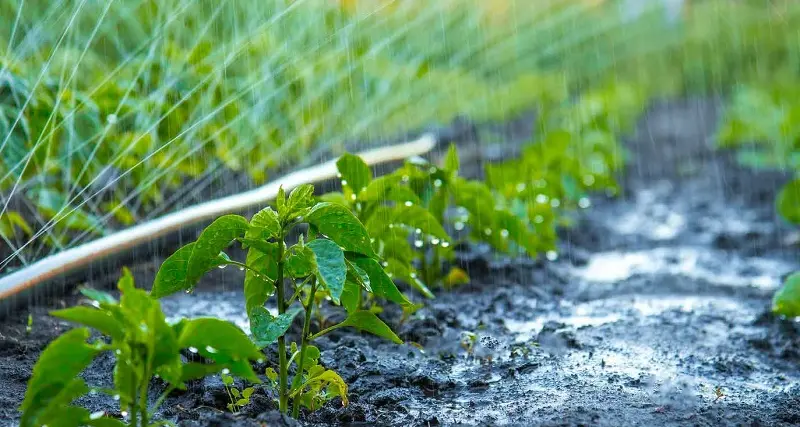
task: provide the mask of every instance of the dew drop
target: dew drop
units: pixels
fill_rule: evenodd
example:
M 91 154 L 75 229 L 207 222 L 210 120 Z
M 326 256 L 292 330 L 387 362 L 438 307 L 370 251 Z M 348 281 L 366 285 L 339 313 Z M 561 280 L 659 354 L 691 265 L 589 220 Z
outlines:
M 223 265 L 219 265 L 218 268 L 221 269 L 225 269 L 227 266 L 227 264 L 221 264 Z
M 93 306 L 96 308 L 100 308 L 100 303 L 97 301 L 92 301 L 91 304 Z
M 554 261 L 558 259 L 558 254 L 554 251 L 547 251 L 546 254 L 546 258 L 551 261 Z
M 549 197 L 544 194 L 538 194 L 535 199 L 537 203 L 543 204 L 548 202 L 548 198 Z
M 434 245 L 438 245 L 440 243 L 440 239 L 436 238 L 432 238 L 430 242 Z
M 118 394 L 116 394 L 112 396 L 113 400 L 118 401 L 120 400 L 121 396 Z
M 230 370 L 228 368 L 224 368 L 221 372 L 223 375 L 227 375 L 230 374 Z
M 389 224 L 389 226 L 387 226 L 391 229 L 394 228 L 394 224 Z
M 522 182 L 521 182 L 517 184 L 516 187 L 517 192 L 523 192 L 526 188 L 526 184 Z
M 507 238 L 509 235 L 509 231 L 506 229 L 502 229 L 500 232 L 500 234 L 503 238 Z
M 423 245 L 423 241 L 418 239 L 416 241 L 415 239 L 414 246 L 417 248 L 421 248 Z
M 357 196 L 355 194 L 351 194 L 351 200 L 356 200 Z
M 534 222 L 538 224 L 540 224 L 544 222 L 544 217 L 541 215 L 536 215 L 534 218 Z
M 445 248 L 450 246 L 450 243 L 446 241 L 443 241 L 441 244 L 442 247 Z
M 242 266 L 240 266 L 238 267 L 239 271 L 243 271 L 246 269 Z
M 411 278 L 416 279 L 417 277 L 417 276 L 416 272 L 411 272 L 410 275 Z
M 590 175 L 586 175 L 583 177 L 583 181 L 585 185 L 590 186 L 594 184 L 595 182 L 595 178 L 593 175 L 589 174 Z
M 96 420 L 104 416 L 106 412 L 102 411 L 98 411 L 90 414 L 89 419 L 92 420 Z
M 260 358 L 255 361 L 260 364 L 263 363 L 264 363 L 264 359 L 262 358 Z
M 189 352 L 194 353 L 198 353 L 198 349 L 194 347 L 190 347 L 188 348 Z
M 347 185 L 347 181 L 343 179 L 342 181 L 341 179 L 341 185 Z
M 458 221 L 454 223 L 454 228 L 458 231 L 460 231 L 464 229 L 465 225 L 463 222 L 459 221 Z
M 401 179 L 402 179 L 403 182 L 409 182 L 410 178 L 408 175 L 403 175 Z
M 429 172 L 431 173 L 435 173 L 437 170 L 437 168 L 435 167 L 431 167 L 430 169 L 429 167 Z
M 416 234 L 418 235 L 422 233 L 422 230 L 418 228 L 415 231 Z
M 385 261 L 382 263 L 383 267 L 387 267 L 389 266 L 388 262 Z
M 442 180 L 438 179 L 435 179 L 433 185 L 438 188 L 442 186 Z
M 491 228 L 488 228 L 488 227 L 484 229 L 484 234 L 488 235 L 487 236 L 492 234 L 492 232 Z
M 112 125 L 116 124 L 118 121 L 118 117 L 117 115 L 112 113 L 107 116 L 107 122 Z
M 409 207 L 413 205 L 413 202 L 409 201 L 407 201 L 403 204 L 408 207 Z
M 591 206 L 591 202 L 589 198 L 584 197 L 580 199 L 579 200 L 578 205 L 580 206 L 578 207 L 585 209 L 590 207 Z
M 211 346 L 206 346 L 205 349 L 208 352 L 214 354 L 212 353 L 217 353 L 218 351 L 217 349 Z
M 116 349 L 115 352 L 115 354 L 120 355 L 122 354 L 120 353 L 122 353 L 120 349 Z
M 556 208 L 560 206 L 560 201 L 557 199 L 552 199 L 551 202 L 551 206 L 554 208 Z
M 120 413 L 122 417 L 126 417 L 128 416 L 128 412 L 126 411 L 121 411 L 121 413 Z

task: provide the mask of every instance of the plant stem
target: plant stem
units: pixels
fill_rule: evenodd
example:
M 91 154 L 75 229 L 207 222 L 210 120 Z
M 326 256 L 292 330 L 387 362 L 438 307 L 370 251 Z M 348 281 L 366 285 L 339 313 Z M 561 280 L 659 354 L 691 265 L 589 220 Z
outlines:
M 148 390 L 149 382 L 151 375 L 148 368 L 143 378 L 139 394 L 139 399 L 140 401 L 139 408 L 141 415 L 141 423 L 142 427 L 148 427 Z
M 288 366 L 286 356 L 286 351 L 285 338 L 282 334 L 278 339 L 279 367 L 279 409 L 282 414 L 287 413 L 288 407 L 287 381 L 288 371 Z M 283 260 L 285 248 L 284 233 L 281 231 L 278 241 L 278 265 L 275 283 L 278 311 L 280 316 L 286 311 L 284 296 L 284 260 Z
M 303 328 L 301 346 L 297 372 L 295 375 L 293 382 L 293 389 L 300 384 L 302 377 L 304 366 L 304 361 L 309 339 L 310 331 L 310 326 L 315 299 L 316 283 L 316 279 L 312 277 L 310 292 L 307 305 L 305 307 L 305 319 Z M 293 403 L 293 417 L 297 418 L 299 414 L 300 400 L 301 394 L 297 394 Z
M 309 341 L 312 341 L 328 333 L 341 327 L 342 327 L 342 323 L 338 323 L 320 331 L 315 334 L 314 334 L 309 337 Z
M 131 387 L 132 388 L 131 392 L 130 415 L 130 421 L 129 425 L 132 427 L 138 427 L 138 419 L 139 405 L 137 389 L 135 382 L 132 382 Z

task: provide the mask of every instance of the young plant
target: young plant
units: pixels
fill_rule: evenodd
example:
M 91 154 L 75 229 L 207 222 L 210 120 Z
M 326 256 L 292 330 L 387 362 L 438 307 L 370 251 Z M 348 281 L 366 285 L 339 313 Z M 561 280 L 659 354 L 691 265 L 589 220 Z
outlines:
M 396 334 L 372 312 L 361 309 L 362 292 L 406 306 L 412 304 L 397 288 L 381 265 L 381 260 L 372 248 L 370 236 L 362 223 L 345 207 L 330 202 L 315 203 L 312 185 L 303 185 L 293 190 L 287 198 L 281 187 L 275 209 L 268 207 L 255 214 L 249 221 L 238 215 L 228 215 L 218 218 L 201 233 L 197 241 L 184 246 L 166 260 L 158 272 L 151 295 L 160 297 L 179 291 L 191 291 L 204 273 L 217 266 L 234 265 L 245 269 L 244 291 L 252 338 L 260 348 L 277 343 L 279 359 L 278 372 L 268 370 L 267 374 L 277 387 L 279 408 L 282 413 L 288 412 L 289 400 L 294 400 L 293 416 L 298 416 L 300 405 L 313 410 L 337 395 L 347 405 L 347 387 L 339 375 L 318 365 L 319 350 L 311 344 L 316 339 L 341 327 L 353 327 L 401 343 Z M 314 307 L 323 299 L 345 307 L 347 315 L 344 321 L 315 332 L 311 330 Z M 304 319 L 300 345 L 291 343 L 287 358 L 286 333 L 296 316 L 303 311 Z M 248 250 L 245 262 L 233 261 L 223 252 L 236 239 Z M 292 231 L 302 225 L 306 228 L 294 244 L 286 243 Z M 277 317 L 263 306 L 273 294 L 276 300 Z M 295 376 L 289 380 L 289 369 L 294 364 Z
M 453 241 L 442 225 L 449 221 L 458 232 L 468 224 L 471 238 L 489 243 L 498 250 L 509 251 L 512 242 L 527 248 L 534 239 L 511 213 L 496 206 L 495 199 L 488 187 L 478 181 L 469 181 L 458 176 L 459 160 L 455 145 L 451 145 L 442 165 L 437 166 L 419 158 L 407 162 L 403 167 L 392 173 L 375 179 L 366 163 L 357 156 L 346 154 L 336 162 L 342 179 L 343 192 L 324 194 L 323 199 L 347 206 L 366 226 L 375 241 L 373 245 L 379 255 L 385 259 L 385 266 L 394 277 L 407 283 L 427 297 L 434 297 L 428 285 L 440 284 L 447 286 L 466 282 L 470 278 L 461 270 L 453 267 L 446 275 L 442 270 L 442 262 L 453 258 Z M 454 218 L 449 212 L 455 206 L 463 213 Z M 416 263 L 419 268 L 407 267 Z
M 239 412 L 242 408 L 250 403 L 250 397 L 254 391 L 254 387 L 247 387 L 240 391 L 234 384 L 234 378 L 224 372 L 220 374 L 222 382 L 230 401 L 227 405 L 228 410 L 234 413 Z
M 739 163 L 758 169 L 769 168 L 787 171 L 793 174 L 794 178 L 782 187 L 775 200 L 776 211 L 789 223 L 800 224 L 800 126 L 797 121 L 800 116 L 800 104 L 797 100 L 800 93 L 800 86 L 792 80 L 775 79 L 769 84 L 741 88 L 736 93 L 717 134 L 717 142 L 721 147 L 736 148 Z M 800 316 L 800 271 L 787 278 L 782 287 L 773 297 L 773 312 L 790 317 Z M 752 146 L 744 150 L 746 144 Z
M 85 289 L 81 292 L 91 300 L 91 306 L 79 306 L 52 312 L 54 316 L 86 326 L 74 329 L 60 336 L 47 346 L 34 367 L 22 406 L 21 426 L 118 426 L 144 427 L 166 424 L 163 422 L 151 422 L 155 412 L 171 391 L 185 388 L 184 382 L 222 371 L 258 383 L 259 379 L 252 370 L 250 363 L 264 356 L 241 330 L 231 323 L 211 318 L 184 320 L 171 325 L 167 323 L 158 301 L 150 297 L 145 291 L 136 289 L 130 273 L 126 268 L 117 286 L 122 294 L 119 303 L 111 295 L 95 290 Z M 78 375 L 102 352 L 108 352 L 116 359 L 113 389 L 90 387 Z M 90 391 L 109 394 L 119 402 L 123 416 L 127 416 L 127 424 L 104 413 L 90 413 L 85 409 L 71 405 L 74 400 Z M 166 389 L 153 405 L 149 406 L 149 385 L 155 375 L 167 383 Z M 181 350 L 201 355 L 211 363 L 181 362 Z M 99 332 L 103 338 L 90 341 L 90 328 Z

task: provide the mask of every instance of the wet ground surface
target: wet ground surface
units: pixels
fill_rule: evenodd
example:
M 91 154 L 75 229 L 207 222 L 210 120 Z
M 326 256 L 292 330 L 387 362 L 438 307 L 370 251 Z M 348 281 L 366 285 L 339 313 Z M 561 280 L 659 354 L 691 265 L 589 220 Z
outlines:
M 560 255 L 556 262 L 501 258 L 478 246 L 460 253 L 474 283 L 440 296 L 395 329 L 409 343 L 399 346 L 350 331 L 336 332 L 318 341 L 324 366 L 337 370 L 350 386 L 350 405 L 343 408 L 338 399 L 300 421 L 308 425 L 360 424 L 365 425 L 799 425 L 800 413 L 800 325 L 769 315 L 770 297 L 785 275 L 800 268 L 800 235 L 778 219 L 771 204 L 776 190 L 787 177 L 775 173 L 753 172 L 736 166 L 727 154 L 714 151 L 710 141 L 718 110 L 713 101 L 693 100 L 654 105 L 627 144 L 631 154 L 623 197 L 612 200 L 597 197 L 574 228 L 563 232 Z M 46 342 L 70 326 L 45 317 L 47 306 L 34 307 L 33 331 L 25 333 L 27 311 L 0 324 L 0 420 L 14 420 L 33 363 Z M 279 425 L 293 422 L 279 418 L 267 391 L 254 393 L 253 403 L 236 416 L 223 412 L 227 398 L 218 376 L 192 384 L 188 392 L 170 399 L 163 416 L 185 425 Z M 198 293 L 165 299 L 164 307 L 170 316 L 218 315 L 246 326 L 238 270 L 225 268 L 206 278 Z M 91 384 L 110 381 L 111 359 L 101 359 L 85 374 Z M 139 284 L 149 283 L 158 265 L 156 261 L 135 268 Z M 114 409 L 112 400 L 89 396 L 80 402 L 94 409 Z M 477 335 L 471 353 L 460 344 L 465 333 Z M 397 324 L 399 313 L 388 310 L 386 319 Z

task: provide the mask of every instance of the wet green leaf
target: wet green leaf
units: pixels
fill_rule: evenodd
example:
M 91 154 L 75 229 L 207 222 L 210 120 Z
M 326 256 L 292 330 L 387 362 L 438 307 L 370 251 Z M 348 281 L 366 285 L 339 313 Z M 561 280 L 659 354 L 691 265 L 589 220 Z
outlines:
M 349 314 L 345 320 L 338 325 L 342 327 L 353 327 L 387 339 L 398 344 L 402 344 L 403 342 L 391 329 L 388 325 L 387 325 L 373 313 L 369 311 L 356 311 L 356 312 Z
M 286 269 L 291 277 L 300 278 L 309 276 L 317 272 L 317 261 L 314 251 L 307 246 L 294 245 L 290 250 L 290 254 L 286 261 Z
M 370 257 L 375 256 L 374 252 L 371 246 L 370 238 L 366 230 L 359 220 L 345 207 L 340 205 L 324 202 L 316 205 L 307 215 L 306 220 L 322 233 L 347 251 L 356 252 Z
M 368 165 L 359 157 L 352 154 L 346 153 L 337 160 L 336 164 L 344 185 L 348 186 L 354 194 L 358 194 L 361 190 L 369 185 L 372 179 L 372 173 Z
M 346 280 L 340 300 L 342 305 L 348 313 L 351 313 L 357 311 L 360 298 L 361 286 L 352 278 L 352 274 L 348 273 L 348 279 Z
M 209 270 L 219 264 L 218 259 L 220 252 L 226 248 L 234 239 L 241 238 L 247 231 L 249 227 L 248 221 L 243 217 L 236 215 L 226 215 L 218 218 L 205 228 L 195 243 L 188 260 L 186 275 L 186 281 L 193 286 L 199 279 L 204 274 Z
M 78 306 L 50 312 L 51 315 L 66 320 L 96 329 L 102 333 L 116 339 L 122 339 L 124 335 L 122 327 L 116 319 L 108 312 L 94 308 Z
M 307 210 L 313 206 L 315 202 L 314 197 L 314 186 L 309 184 L 305 184 L 297 187 L 291 192 L 282 210 L 278 209 L 279 217 L 282 223 L 286 223 L 299 216 L 304 216 L 307 212 Z
M 322 285 L 327 288 L 334 303 L 338 304 L 343 290 L 347 271 L 347 267 L 342 249 L 335 243 L 326 239 L 316 239 L 308 243 L 307 247 L 316 255 L 317 275 Z
M 435 217 L 426 209 L 417 205 L 402 205 L 394 208 L 393 212 L 392 223 L 397 224 L 402 224 L 410 227 L 419 230 L 422 234 L 435 237 L 445 241 L 449 240 L 449 236 Z
M 250 226 L 245 234 L 245 238 L 257 240 L 258 239 L 265 240 L 271 238 L 276 238 L 280 235 L 281 227 L 277 212 L 270 207 L 266 207 L 254 215 L 253 216 L 250 222 Z
M 27 387 L 24 400 L 20 408 L 23 412 L 21 420 L 21 426 L 34 426 L 41 425 L 40 418 L 49 411 L 68 405 L 74 399 L 88 391 L 84 382 L 78 376 L 100 352 L 95 348 L 87 344 L 90 334 L 89 330 L 85 328 L 77 328 L 63 334 L 50 343 L 41 354 L 34 367 L 32 375 Z
M 116 299 L 109 294 L 105 292 L 89 288 L 84 287 L 80 289 L 81 294 L 92 300 L 102 304 L 117 304 Z
M 245 264 L 259 273 L 257 274 L 249 269 L 245 271 L 244 290 L 244 294 L 246 302 L 246 309 L 248 313 L 252 307 L 263 306 L 266 301 L 275 291 L 274 280 L 277 276 L 277 268 L 278 248 L 276 243 L 265 243 L 257 248 L 252 246 L 248 251 Z M 263 253 L 262 249 L 268 251 Z
M 249 313 L 251 333 L 256 344 L 262 348 L 276 342 L 279 337 L 284 335 L 293 322 L 295 317 L 303 310 L 299 308 L 289 310 L 275 318 L 265 307 L 254 307 Z
M 800 271 L 790 275 L 785 281 L 782 287 L 776 293 L 773 298 L 772 305 L 772 309 L 775 313 L 789 317 L 796 317 L 800 316 Z
M 187 282 L 187 275 L 188 261 L 194 249 L 195 242 L 191 242 L 182 247 L 170 256 L 163 262 L 156 275 L 150 295 L 155 298 L 159 298 L 170 295 L 177 292 L 191 289 L 192 285 Z
M 228 368 L 232 375 L 238 376 L 254 383 L 261 382 L 251 369 L 250 362 L 260 359 L 264 356 L 243 331 L 230 322 L 212 318 L 198 318 L 186 321 L 178 338 L 178 344 L 180 348 L 188 348 L 193 347 L 202 356 L 213 361 L 223 368 Z
M 372 293 L 383 298 L 401 305 L 408 305 L 412 303 L 400 292 L 390 277 L 386 273 L 377 261 L 373 259 L 361 256 L 354 256 L 350 258 L 351 262 L 366 272 L 370 280 L 370 284 L 372 288 Z

